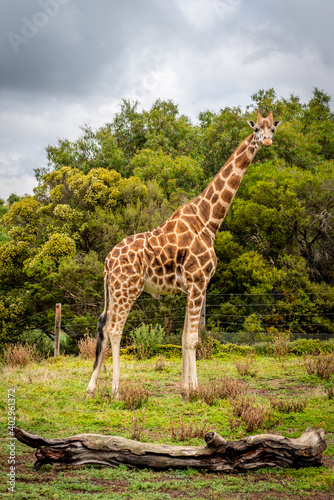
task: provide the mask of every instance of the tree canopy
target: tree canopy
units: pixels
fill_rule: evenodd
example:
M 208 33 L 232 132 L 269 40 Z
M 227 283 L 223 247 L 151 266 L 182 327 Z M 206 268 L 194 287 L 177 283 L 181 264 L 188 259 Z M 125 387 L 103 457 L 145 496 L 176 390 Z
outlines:
M 262 148 L 251 165 L 215 241 L 218 266 L 208 292 L 215 304 L 215 310 L 208 308 L 208 325 L 211 330 L 226 334 L 228 339 L 236 340 L 238 333 L 245 332 L 246 341 L 260 340 L 279 329 L 298 336 L 334 333 L 334 254 L 333 250 L 334 234 L 334 116 L 329 95 L 315 87 L 310 101 L 303 104 L 298 96 L 278 98 L 274 89 L 260 90 L 251 96 L 251 102 L 244 112 L 240 107 L 201 111 L 196 124 L 180 113 L 176 104 L 171 101 L 157 100 L 148 111 L 139 109 L 139 103 L 124 100 L 112 121 L 95 130 L 86 125 L 77 141 L 60 139 L 56 145 L 46 147 L 47 166 L 36 170 L 37 185 L 32 196 L 11 195 L 7 201 L 0 200 L 0 343 L 17 341 L 25 330 L 37 329 L 48 334 L 52 333 L 53 311 L 56 302 L 62 302 L 69 309 L 63 328 L 70 334 L 81 336 L 93 327 L 103 299 L 103 261 L 113 246 L 128 235 L 152 229 L 169 217 L 176 208 L 200 193 L 250 131 L 246 120 L 255 118 L 258 107 L 264 115 L 270 110 L 282 123 L 276 134 L 271 148 Z M 134 321 L 138 321 L 140 309 L 145 309 L 148 322 L 160 321 L 170 334 L 180 334 L 182 323 L 179 312 L 183 298 L 173 297 L 158 306 L 144 305 L 145 296 L 131 314 Z

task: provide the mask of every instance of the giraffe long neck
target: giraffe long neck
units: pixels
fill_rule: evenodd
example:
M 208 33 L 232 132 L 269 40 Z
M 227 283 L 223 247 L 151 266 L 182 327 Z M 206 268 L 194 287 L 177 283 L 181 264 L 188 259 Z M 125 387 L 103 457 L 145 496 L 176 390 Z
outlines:
M 243 177 L 259 148 L 259 144 L 256 142 L 254 134 L 250 134 L 238 147 L 208 186 L 203 191 L 193 202 L 198 206 L 201 218 L 205 223 L 208 230 L 215 235 L 223 221 L 226 215 Z

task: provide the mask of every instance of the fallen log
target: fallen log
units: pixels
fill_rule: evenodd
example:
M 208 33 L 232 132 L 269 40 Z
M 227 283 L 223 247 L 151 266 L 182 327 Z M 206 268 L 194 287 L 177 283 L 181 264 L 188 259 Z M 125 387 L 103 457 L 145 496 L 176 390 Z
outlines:
M 323 429 L 315 430 L 309 427 L 299 438 L 293 439 L 278 435 L 270 434 L 262 434 L 246 437 L 238 441 L 227 441 L 215 432 L 210 432 L 205 435 L 206 446 L 176 446 L 159 444 L 145 443 L 114 436 L 107 436 L 95 434 L 83 434 L 62 439 L 49 439 L 29 433 L 16 427 L 14 432 L 17 439 L 30 447 L 37 448 L 34 468 L 37 469 L 44 464 L 51 464 L 56 466 L 96 464 L 114 467 L 121 464 L 125 464 L 131 467 L 142 467 L 160 470 L 173 468 L 178 469 L 190 468 L 203 469 L 214 472 L 234 472 L 258 469 L 263 467 L 296 468 L 322 465 L 322 452 L 327 448 Z

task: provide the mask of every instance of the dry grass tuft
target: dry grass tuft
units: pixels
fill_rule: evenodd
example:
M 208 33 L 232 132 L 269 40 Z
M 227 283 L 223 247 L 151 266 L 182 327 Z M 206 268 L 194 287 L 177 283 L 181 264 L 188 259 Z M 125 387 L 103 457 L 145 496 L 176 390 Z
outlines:
M 234 429 L 244 425 L 246 432 L 253 432 L 263 427 L 268 428 L 273 426 L 276 422 L 272 418 L 270 408 L 264 405 L 258 404 L 255 403 L 254 399 L 247 396 L 243 396 L 231 402 L 233 409 L 233 416 L 228 416 L 229 422 L 231 429 Z
M 156 371 L 163 371 L 165 369 L 166 365 L 166 357 L 162 355 L 160 355 L 158 359 L 156 361 L 154 369 Z
M 209 431 L 206 420 L 196 426 L 192 421 L 187 424 L 185 424 L 182 417 L 179 417 L 179 423 L 180 423 L 179 427 L 175 427 L 172 421 L 170 421 L 170 433 L 172 438 L 177 441 L 187 441 L 194 438 L 204 438 L 205 434 Z
M 121 387 L 120 396 L 121 394 L 121 400 L 123 400 L 127 409 L 132 410 L 136 410 L 141 408 L 147 403 L 149 396 L 149 391 L 143 388 L 142 384 L 139 382 L 135 382 L 135 383 Z
M 25 367 L 28 363 L 36 361 L 40 361 L 40 357 L 36 351 L 35 345 L 23 344 L 17 343 L 19 344 L 11 345 L 7 346 L 4 351 L 3 357 L 6 365 L 13 367 L 20 366 Z
M 249 376 L 253 377 L 257 376 L 258 370 L 254 368 L 253 363 L 254 365 L 254 354 L 252 353 L 253 354 L 248 354 L 244 360 L 245 361 L 234 359 L 234 363 L 238 372 L 240 376 Z
M 234 399 L 242 395 L 245 391 L 246 387 L 245 383 L 239 380 L 231 379 L 227 377 L 223 377 L 216 381 L 212 381 L 209 385 L 205 385 L 199 384 L 197 391 L 190 391 L 189 396 L 189 401 L 195 401 L 199 399 L 203 401 L 210 406 L 213 406 L 218 401 L 222 399 Z
M 308 358 L 304 358 L 304 365 L 309 375 L 315 375 L 324 380 L 329 380 L 334 373 L 334 354 L 326 354 L 322 353 Z
M 276 399 L 272 398 L 270 402 L 274 409 L 278 410 L 282 413 L 290 413 L 303 412 L 307 404 L 307 400 L 303 400 L 299 399 L 295 400 L 280 399 Z
M 279 362 L 284 363 L 284 359 L 288 356 L 289 352 L 289 348 L 291 341 L 291 334 L 281 333 L 274 337 L 270 343 L 269 347 L 267 348 L 268 352 L 274 356 Z
M 97 340 L 95 336 L 91 335 L 87 332 L 86 332 L 83 338 L 79 340 L 78 345 L 80 356 L 84 359 L 95 359 L 96 353 L 96 344 Z M 105 357 L 105 358 L 110 357 L 112 353 L 111 348 L 109 345 L 106 350 Z
M 131 439 L 133 439 L 137 441 L 141 441 L 140 440 L 141 435 L 145 432 L 145 426 L 144 428 L 145 420 L 145 409 L 141 409 L 141 418 L 138 418 L 136 413 L 137 412 L 133 411 L 132 420 L 132 430 Z

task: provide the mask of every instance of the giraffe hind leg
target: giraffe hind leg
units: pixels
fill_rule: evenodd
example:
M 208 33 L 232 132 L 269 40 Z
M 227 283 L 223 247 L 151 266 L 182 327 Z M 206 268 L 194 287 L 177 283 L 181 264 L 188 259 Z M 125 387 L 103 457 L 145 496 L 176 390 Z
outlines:
M 87 388 L 87 397 L 94 397 L 97 381 L 103 360 L 105 351 L 108 343 L 108 335 L 105 331 L 108 314 L 106 310 L 101 315 L 99 319 L 97 331 L 96 355 L 93 369 L 93 373 L 91 379 Z

